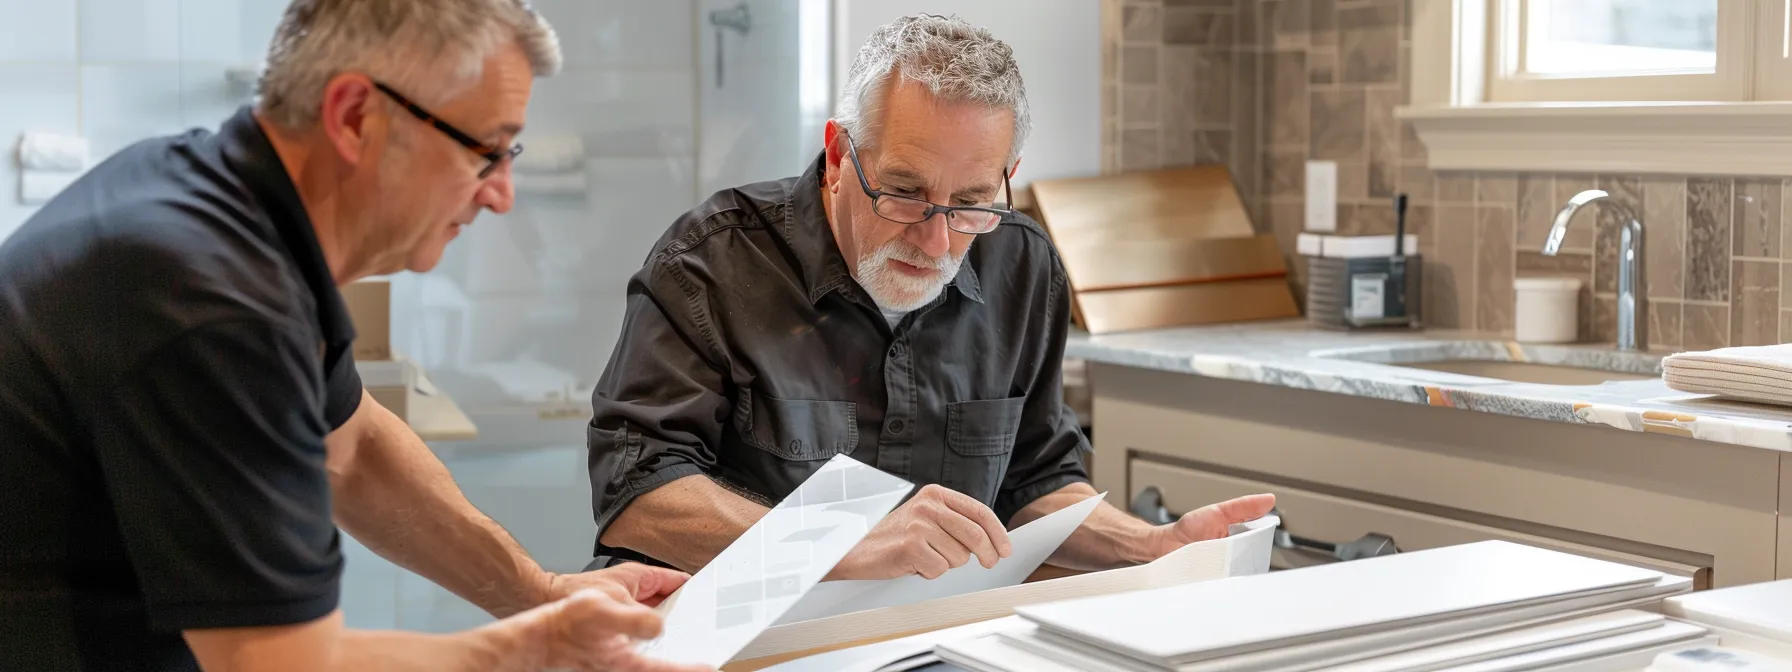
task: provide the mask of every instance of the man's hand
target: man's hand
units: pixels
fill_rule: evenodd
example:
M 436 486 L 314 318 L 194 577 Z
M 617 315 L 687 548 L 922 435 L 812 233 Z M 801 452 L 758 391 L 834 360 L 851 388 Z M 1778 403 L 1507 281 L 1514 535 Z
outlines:
M 683 572 L 636 563 L 628 563 L 609 568 L 575 574 L 556 574 L 549 577 L 546 598 L 551 601 L 569 597 L 582 590 L 596 590 L 618 602 L 636 602 L 652 607 L 658 606 L 663 600 L 681 587 L 691 577 Z
M 650 658 L 636 651 L 638 642 L 659 636 L 663 625 L 660 617 L 650 608 L 630 600 L 615 600 L 602 589 L 589 589 L 494 624 L 487 628 L 511 629 L 520 651 L 536 651 L 540 655 L 522 665 L 502 668 L 508 670 L 574 670 L 582 672 L 704 672 L 713 668 L 670 663 Z
M 1146 553 L 1145 563 L 1159 558 L 1192 543 L 1227 537 L 1230 526 L 1255 520 L 1267 514 L 1275 505 L 1274 494 L 1258 494 L 1233 499 L 1209 505 L 1188 513 L 1173 523 L 1154 527 L 1148 532 L 1143 547 Z
M 827 580 L 858 579 L 886 579 L 917 574 L 930 580 L 967 563 L 973 554 L 988 569 L 1013 552 L 1006 530 L 994 513 L 976 499 L 938 485 L 927 485 L 907 502 L 884 518 L 828 575 Z

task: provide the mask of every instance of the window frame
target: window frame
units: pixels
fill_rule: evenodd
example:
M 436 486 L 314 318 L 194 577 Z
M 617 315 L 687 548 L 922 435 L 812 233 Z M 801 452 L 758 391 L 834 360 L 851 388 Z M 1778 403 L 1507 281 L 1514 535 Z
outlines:
M 1536 76 L 1518 72 L 1530 36 L 1528 11 L 1535 0 L 1491 0 L 1488 46 L 1492 51 L 1485 61 L 1489 70 L 1487 97 L 1491 102 L 1525 102 L 1720 101 L 1739 102 L 1753 99 L 1755 1 L 1718 0 L 1716 67 L 1714 73 L 1599 76 Z
M 1397 114 L 1411 123 L 1427 150 L 1429 165 L 1437 170 L 1608 171 L 1792 176 L 1792 49 L 1787 10 L 1792 0 L 1721 0 L 1741 7 L 1726 14 L 1730 27 L 1720 18 L 1720 31 L 1736 31 L 1736 15 L 1747 16 L 1751 25 L 1779 26 L 1777 34 L 1749 31 L 1765 39 L 1719 42 L 1722 75 L 1727 75 L 1729 94 L 1694 100 L 1666 94 L 1661 82 L 1626 81 L 1602 93 L 1585 78 L 1574 79 L 1583 92 L 1608 94 L 1575 96 L 1573 100 L 1502 100 L 1493 93 L 1501 88 L 1494 48 L 1501 37 L 1496 25 L 1508 0 L 1414 0 L 1410 100 Z M 1622 88 L 1639 85 L 1654 87 L 1654 95 Z

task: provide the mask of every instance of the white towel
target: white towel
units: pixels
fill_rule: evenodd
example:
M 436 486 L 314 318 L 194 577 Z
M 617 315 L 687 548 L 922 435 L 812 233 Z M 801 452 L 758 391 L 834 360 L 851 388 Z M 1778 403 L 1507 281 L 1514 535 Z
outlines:
M 18 149 L 18 159 L 20 167 L 27 171 L 78 172 L 85 170 L 87 161 L 88 143 L 85 138 L 78 136 L 43 133 L 24 133 Z
M 1668 356 L 1662 360 L 1663 378 L 1670 388 L 1693 393 L 1709 394 L 1755 402 L 1792 405 L 1792 343 L 1782 345 L 1734 347 L 1702 352 L 1682 353 Z

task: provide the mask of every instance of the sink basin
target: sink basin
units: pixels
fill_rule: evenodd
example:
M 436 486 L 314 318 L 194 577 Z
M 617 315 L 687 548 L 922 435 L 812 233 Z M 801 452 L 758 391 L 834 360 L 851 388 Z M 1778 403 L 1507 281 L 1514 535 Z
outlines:
M 1611 381 L 1651 380 L 1659 376 L 1615 372 L 1595 369 L 1510 361 L 1458 360 L 1402 363 L 1395 366 L 1533 384 L 1579 386 L 1596 385 Z
M 1645 353 L 1621 352 L 1581 346 L 1536 345 L 1486 340 L 1436 340 L 1335 349 L 1311 353 L 1315 357 L 1372 363 L 1401 368 L 1453 374 L 1517 383 L 1564 386 L 1591 386 L 1616 381 L 1637 381 L 1659 379 L 1661 357 Z

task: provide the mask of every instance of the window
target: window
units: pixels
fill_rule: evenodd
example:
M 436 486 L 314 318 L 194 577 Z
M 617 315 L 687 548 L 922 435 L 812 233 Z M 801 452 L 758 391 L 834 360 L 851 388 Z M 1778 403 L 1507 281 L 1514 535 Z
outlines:
M 1433 168 L 1501 170 L 1613 170 L 1792 175 L 1792 0 L 1413 0 L 1412 104 L 1402 112 L 1426 145 Z
M 1747 86 L 1746 44 L 1749 37 L 1748 0 L 1524 0 L 1499 0 L 1493 26 L 1489 99 L 1495 101 L 1748 100 Z

